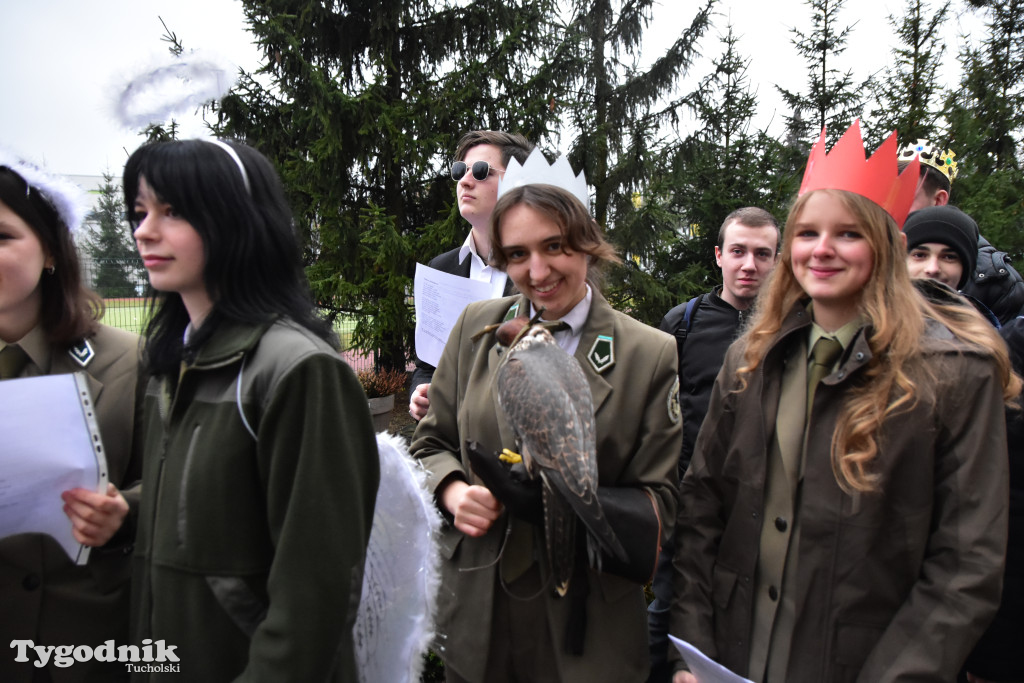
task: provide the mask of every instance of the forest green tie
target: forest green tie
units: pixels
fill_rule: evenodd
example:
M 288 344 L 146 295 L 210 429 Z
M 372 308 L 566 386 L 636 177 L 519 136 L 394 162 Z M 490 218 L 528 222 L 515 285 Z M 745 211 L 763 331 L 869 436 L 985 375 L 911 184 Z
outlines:
M 820 337 L 815 344 L 811 354 L 812 359 L 808 373 L 807 408 L 807 416 L 810 416 L 815 390 L 822 379 L 830 374 L 831 368 L 842 351 L 842 345 L 833 338 Z
M 18 377 L 20 373 L 29 360 L 29 357 L 21 347 L 17 345 L 7 344 L 0 352 L 0 379 L 8 379 Z

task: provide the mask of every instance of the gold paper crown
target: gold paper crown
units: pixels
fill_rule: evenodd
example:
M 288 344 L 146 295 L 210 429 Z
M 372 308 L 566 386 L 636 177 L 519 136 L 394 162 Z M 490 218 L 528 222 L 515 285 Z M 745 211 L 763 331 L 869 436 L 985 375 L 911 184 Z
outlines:
M 824 127 L 818 141 L 811 150 L 799 195 L 818 189 L 833 189 L 849 191 L 862 196 L 874 202 L 889 214 L 902 229 L 915 195 L 919 179 L 919 162 L 914 159 L 901 175 L 897 171 L 897 139 L 895 131 L 888 137 L 870 158 L 866 158 L 858 120 L 856 120 L 833 147 L 830 153 L 826 153 Z
M 916 143 L 907 145 L 900 150 L 899 161 L 908 161 L 916 157 L 924 164 L 941 172 L 951 183 L 957 176 L 958 172 L 957 163 L 953 159 L 956 155 L 951 149 L 940 153 L 931 143 L 923 139 L 918 139 Z

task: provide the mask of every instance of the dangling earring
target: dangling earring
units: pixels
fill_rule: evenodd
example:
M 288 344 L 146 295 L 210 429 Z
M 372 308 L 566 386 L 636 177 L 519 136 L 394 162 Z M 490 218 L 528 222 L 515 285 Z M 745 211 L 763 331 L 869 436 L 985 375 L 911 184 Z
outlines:
M 50 275 L 52 276 L 54 274 L 55 270 L 55 266 L 51 265 L 51 266 L 45 268 L 46 272 Z

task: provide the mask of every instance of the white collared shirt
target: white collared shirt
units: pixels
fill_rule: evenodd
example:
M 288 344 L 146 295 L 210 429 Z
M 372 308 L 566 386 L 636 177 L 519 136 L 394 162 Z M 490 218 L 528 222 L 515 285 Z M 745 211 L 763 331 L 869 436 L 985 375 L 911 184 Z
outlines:
M 459 264 L 463 262 L 467 256 L 471 256 L 470 271 L 469 278 L 478 281 L 491 283 L 491 298 L 499 298 L 503 296 L 507 277 L 505 272 L 491 266 L 477 253 L 472 231 L 471 230 L 459 251 Z
M 588 318 L 592 300 L 592 290 L 587 283 L 585 297 L 561 319 L 569 326 L 569 330 L 561 330 L 552 334 L 560 347 L 570 355 L 574 355 L 578 347 L 584 326 Z M 530 310 L 531 318 L 536 315 L 536 310 L 531 301 Z

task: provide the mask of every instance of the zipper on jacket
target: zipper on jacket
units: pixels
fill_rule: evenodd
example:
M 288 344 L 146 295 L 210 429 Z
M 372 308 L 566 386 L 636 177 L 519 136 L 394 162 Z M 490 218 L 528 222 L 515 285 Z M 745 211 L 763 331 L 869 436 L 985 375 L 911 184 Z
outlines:
M 185 458 L 178 495 L 176 525 L 179 549 L 184 547 L 187 528 L 186 512 L 189 476 L 201 429 L 200 425 L 196 424 L 193 428 Z

